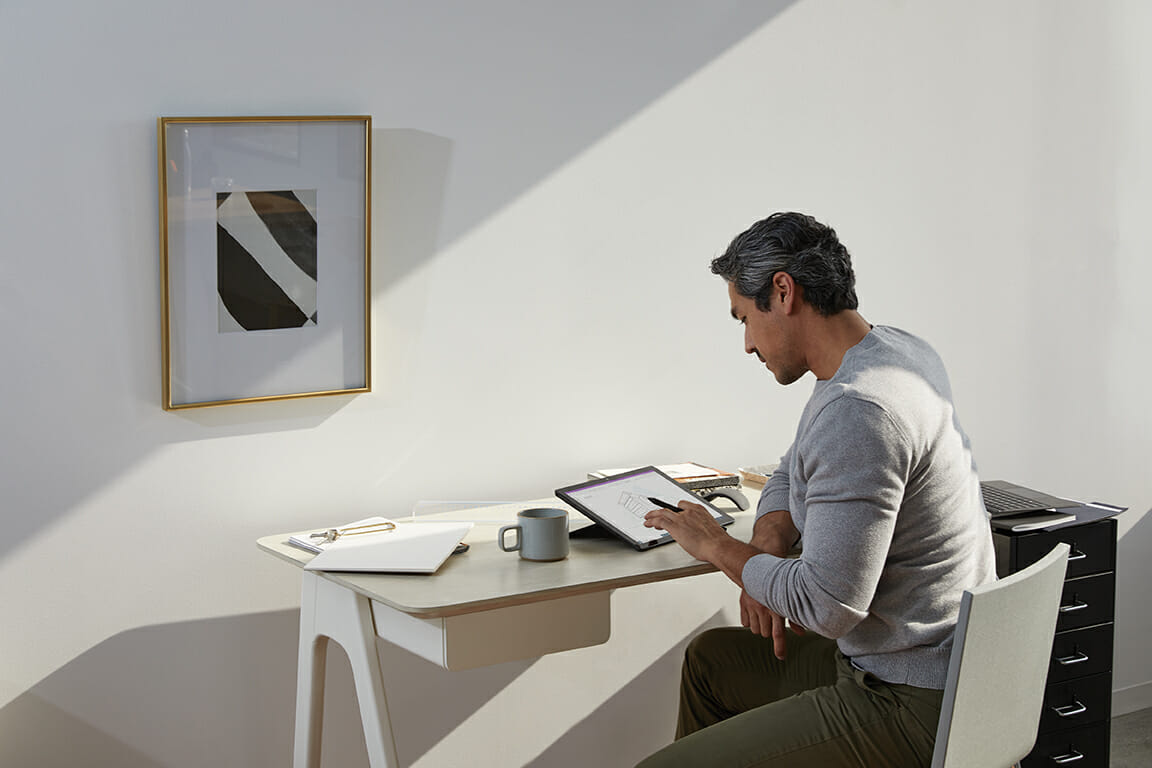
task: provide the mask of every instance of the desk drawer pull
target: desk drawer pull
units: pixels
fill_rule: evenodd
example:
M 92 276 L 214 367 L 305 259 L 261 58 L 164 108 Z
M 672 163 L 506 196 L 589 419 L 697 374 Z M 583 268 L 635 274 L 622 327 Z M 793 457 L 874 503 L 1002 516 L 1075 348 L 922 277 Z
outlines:
M 1068 613 L 1081 610 L 1088 608 L 1088 604 L 1076 598 L 1073 598 L 1074 602 L 1073 604 L 1059 607 L 1059 613 Z
M 1070 562 L 1085 559 L 1089 556 L 1087 554 L 1073 547 L 1069 555 L 1068 560 Z
M 1060 664 L 1066 666 L 1081 663 L 1089 660 L 1088 655 L 1078 651 L 1070 656 L 1056 657 L 1055 660 Z
M 1061 717 L 1069 717 L 1081 714 L 1087 711 L 1087 707 L 1079 701 L 1074 701 L 1073 704 L 1051 708 Z
M 1064 755 L 1051 757 L 1052 762 L 1063 765 L 1064 764 L 1072 763 L 1084 759 L 1084 754 L 1072 749 L 1070 753 Z

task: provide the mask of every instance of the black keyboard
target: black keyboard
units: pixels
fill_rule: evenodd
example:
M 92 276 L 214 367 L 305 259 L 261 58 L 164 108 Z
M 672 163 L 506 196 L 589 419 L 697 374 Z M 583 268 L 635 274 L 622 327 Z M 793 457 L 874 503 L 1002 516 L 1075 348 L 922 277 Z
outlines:
M 1015 512 L 1033 511 L 1045 508 L 1034 500 L 999 488 L 982 485 L 981 489 L 985 506 L 989 513 L 994 516 L 1008 514 Z

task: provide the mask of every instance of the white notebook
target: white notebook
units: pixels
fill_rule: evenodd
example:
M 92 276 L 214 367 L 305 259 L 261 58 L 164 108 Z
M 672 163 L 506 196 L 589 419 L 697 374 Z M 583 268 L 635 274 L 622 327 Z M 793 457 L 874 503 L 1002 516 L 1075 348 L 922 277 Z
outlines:
M 393 530 L 338 538 L 334 541 L 320 545 L 320 552 L 304 567 L 308 570 L 374 572 L 435 573 L 474 525 L 468 522 L 428 522 L 406 521 L 397 523 Z
M 1051 512 L 1030 513 L 1012 516 L 1005 516 L 991 519 L 990 523 L 993 528 L 1018 532 L 1050 529 L 1062 526 L 1075 524 L 1078 520 L 1074 512 L 1057 511 Z

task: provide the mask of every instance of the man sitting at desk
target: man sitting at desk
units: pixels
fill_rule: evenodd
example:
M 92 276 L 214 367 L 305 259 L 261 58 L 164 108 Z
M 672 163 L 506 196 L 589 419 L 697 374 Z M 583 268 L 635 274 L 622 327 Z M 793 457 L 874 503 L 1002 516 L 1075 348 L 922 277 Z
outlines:
M 832 229 L 804 214 L 778 212 L 741 233 L 711 267 L 727 281 L 732 316 L 744 327 L 745 352 L 756 355 L 784 386 L 813 371 L 816 386 L 801 416 L 795 439 L 762 491 L 750 544 L 733 539 L 700 507 L 684 502 L 681 513 L 658 509 L 648 514 L 645 525 L 668 531 L 692 556 L 713 563 L 743 589 L 740 601 L 743 627 L 710 630 L 695 638 L 687 650 L 682 675 L 677 741 L 644 761 L 643 766 L 926 766 L 930 763 L 962 591 L 995 579 L 992 541 L 969 444 L 954 411 L 948 378 L 940 358 L 925 341 L 896 328 L 870 325 L 859 313 L 850 256 Z M 783 557 L 799 543 L 803 548 L 798 560 Z

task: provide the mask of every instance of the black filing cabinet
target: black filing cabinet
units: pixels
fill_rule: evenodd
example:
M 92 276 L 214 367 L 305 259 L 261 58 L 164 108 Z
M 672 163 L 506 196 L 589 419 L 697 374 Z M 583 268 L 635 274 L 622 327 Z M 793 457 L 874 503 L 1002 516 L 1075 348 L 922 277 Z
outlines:
M 1021 763 L 1022 768 L 1035 768 L 1074 764 L 1078 768 L 1108 768 L 1111 706 L 1115 571 L 1117 526 L 1115 519 L 1106 519 L 1080 525 L 1066 526 L 1055 530 L 1020 533 L 994 532 L 998 576 L 1007 576 L 1039 560 L 1061 541 L 1071 546 L 1036 746 Z

